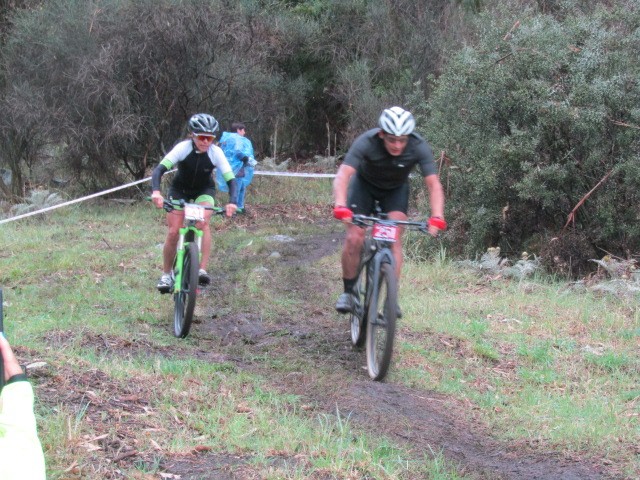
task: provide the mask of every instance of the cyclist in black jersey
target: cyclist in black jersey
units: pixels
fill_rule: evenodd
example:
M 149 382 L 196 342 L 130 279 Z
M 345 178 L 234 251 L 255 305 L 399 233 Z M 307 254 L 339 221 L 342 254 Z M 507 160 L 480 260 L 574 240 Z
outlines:
M 152 173 L 152 200 L 158 209 L 163 207 L 163 197 L 160 190 L 161 179 L 165 172 L 175 167 L 177 171 L 168 192 L 169 198 L 194 202 L 205 205 L 214 206 L 215 183 L 215 168 L 219 169 L 229 188 L 229 202 L 225 207 L 227 217 L 233 216 L 237 209 L 237 187 L 234 174 L 221 148 L 213 144 L 219 127 L 217 120 L 209 114 L 196 114 L 189 119 L 190 138 L 180 142 L 166 155 Z M 171 271 L 184 214 L 182 210 L 176 209 L 167 214 L 168 231 L 163 250 L 163 273 L 157 287 L 162 293 L 170 292 L 172 285 Z M 202 284 L 209 284 L 211 279 L 206 270 L 211 248 L 211 235 L 209 222 L 213 211 L 205 210 L 205 221 L 196 225 L 203 231 L 199 281 Z
M 365 236 L 365 229 L 349 222 L 354 214 L 371 215 L 377 199 L 383 212 L 388 214 L 388 218 L 396 220 L 407 220 L 409 189 L 408 177 L 411 171 L 418 165 L 429 194 L 431 217 L 429 221 L 429 234 L 436 236 L 439 230 L 446 227 L 444 220 L 444 192 L 437 173 L 430 145 L 414 131 L 415 121 L 411 113 L 399 107 L 392 107 L 383 111 L 379 119 L 378 127 L 364 132 L 354 141 L 336 175 L 334 182 L 334 217 L 344 221 L 346 226 L 346 237 L 341 259 L 344 291 L 338 298 L 336 310 L 341 313 L 353 313 L 356 299 L 352 292 L 355 284 L 360 255 Z M 399 238 L 393 245 L 393 252 L 396 262 L 397 276 L 399 280 L 402 263 L 402 244 Z

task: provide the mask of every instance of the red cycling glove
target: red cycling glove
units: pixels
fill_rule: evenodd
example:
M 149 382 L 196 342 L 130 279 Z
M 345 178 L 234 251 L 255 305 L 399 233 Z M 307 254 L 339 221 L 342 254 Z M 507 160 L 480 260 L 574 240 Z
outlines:
M 353 212 L 348 208 L 344 206 L 335 206 L 333 210 L 333 214 L 334 218 L 341 220 L 349 220 L 353 218 Z
M 428 225 L 436 228 L 440 230 L 446 230 L 447 226 L 447 224 L 445 220 L 440 217 L 430 217 L 428 221 Z

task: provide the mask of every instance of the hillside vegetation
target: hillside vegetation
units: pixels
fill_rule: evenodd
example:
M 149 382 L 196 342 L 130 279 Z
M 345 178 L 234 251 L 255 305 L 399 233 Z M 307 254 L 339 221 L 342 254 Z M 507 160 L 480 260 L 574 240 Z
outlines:
M 578 277 L 592 270 L 591 259 L 611 255 L 627 261 L 636 258 L 640 247 L 640 108 L 640 0 L 515 0 L 441 0 L 428 2 L 361 0 L 241 0 L 233 3 L 220 0 L 22 0 L 0 7 L 1 56 L 0 71 L 0 206 L 6 214 L 39 187 L 72 197 L 144 178 L 165 152 L 183 136 L 186 119 L 196 111 L 211 111 L 227 129 L 233 120 L 244 120 L 260 158 L 268 157 L 279 163 L 289 159 L 293 169 L 318 154 L 339 159 L 361 130 L 374 126 L 382 107 L 400 103 L 418 116 L 418 129 L 432 144 L 447 191 L 447 216 L 450 220 L 449 254 L 472 257 L 494 246 L 514 257 L 525 251 L 538 255 L 551 272 Z

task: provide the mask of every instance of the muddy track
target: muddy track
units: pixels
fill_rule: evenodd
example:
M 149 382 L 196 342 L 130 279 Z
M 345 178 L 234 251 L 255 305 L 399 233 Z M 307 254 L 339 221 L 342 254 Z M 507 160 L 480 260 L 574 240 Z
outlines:
M 548 451 L 537 445 L 524 442 L 507 444 L 498 441 L 481 421 L 475 419 L 473 406 L 434 392 L 409 388 L 393 382 L 393 374 L 387 383 L 371 382 L 364 368 L 364 353 L 351 347 L 346 319 L 337 315 L 332 307 L 340 285 L 338 266 L 325 261 L 340 249 L 343 236 L 341 228 L 327 224 L 320 234 L 298 235 L 281 242 L 275 240 L 270 248 L 279 254 L 263 264 L 269 287 L 297 299 L 304 298 L 309 306 L 297 315 L 285 313 L 274 320 L 262 322 L 258 310 L 239 312 L 218 303 L 235 288 L 231 281 L 234 266 L 214 279 L 215 289 L 205 289 L 198 300 L 197 313 L 199 322 L 193 326 L 190 336 L 196 346 L 158 346 L 141 338 L 131 340 L 79 331 L 54 331 L 44 339 L 56 349 L 80 339 L 83 347 L 93 349 L 99 355 L 136 358 L 141 355 L 199 358 L 212 363 L 229 362 L 238 369 L 260 374 L 276 392 L 300 395 L 309 415 L 340 415 L 359 431 L 385 437 L 412 452 L 416 461 L 440 452 L 469 479 L 625 479 L 597 458 L 569 458 L 561 452 Z M 251 463 L 251 455 L 238 456 L 202 451 L 181 455 L 135 450 L 136 429 L 158 427 L 145 413 L 152 400 L 154 386 L 135 382 L 122 383 L 91 367 L 80 376 L 61 364 L 57 370 L 43 373 L 37 383 L 37 398 L 50 409 L 62 404 L 83 413 L 91 421 L 100 450 L 94 450 L 86 460 L 94 475 L 86 478 L 122 478 L 117 463 L 138 461 L 152 465 L 159 458 L 162 473 L 183 479 L 260 479 Z M 286 373 L 268 368 L 265 363 L 251 360 L 266 356 L 306 366 Z M 269 460 L 275 465 L 285 462 L 295 466 L 298 457 L 281 458 L 275 455 Z M 310 478 L 317 480 L 335 478 L 315 472 Z M 33 357 L 36 352 L 20 351 L 22 357 Z M 246 228 L 253 228 L 248 218 Z
M 621 478 L 607 472 L 597 459 L 566 458 L 561 452 L 541 451 L 531 444 L 504 444 L 494 439 L 482 424 L 468 420 L 471 406 L 433 392 L 413 389 L 391 383 L 382 383 L 370 381 L 364 368 L 364 354 L 351 348 L 346 320 L 333 313 L 332 307 L 337 287 L 314 265 L 324 256 L 334 254 L 341 247 L 342 233 L 337 230 L 323 235 L 301 237 L 277 247 L 282 260 L 274 268 L 273 277 L 280 279 L 277 288 L 304 296 L 321 295 L 327 298 L 327 309 L 311 309 L 306 319 L 284 318 L 266 330 L 242 315 L 227 316 L 198 327 L 203 338 L 215 338 L 227 345 L 235 342 L 271 355 L 301 356 L 306 362 L 314 362 L 325 375 L 279 374 L 265 369 L 260 365 L 241 365 L 266 377 L 275 388 L 283 392 L 300 394 L 307 403 L 315 404 L 320 411 L 330 414 L 338 412 L 362 430 L 384 435 L 414 452 L 418 459 L 432 452 L 442 452 L 447 459 L 455 463 L 467 477 L 482 479 L 544 479 L 587 480 Z M 276 330 L 278 335 L 276 340 L 272 334 Z

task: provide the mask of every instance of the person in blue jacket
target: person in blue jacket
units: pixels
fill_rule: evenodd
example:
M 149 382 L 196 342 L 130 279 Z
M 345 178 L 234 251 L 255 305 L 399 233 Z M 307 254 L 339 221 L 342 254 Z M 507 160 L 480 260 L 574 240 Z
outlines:
M 245 213 L 245 198 L 247 186 L 251 183 L 254 172 L 254 168 L 257 163 L 254 157 L 254 150 L 251 142 L 246 136 L 246 128 L 244 124 L 240 122 L 234 122 L 231 127 L 232 132 L 224 132 L 220 138 L 219 145 L 222 149 L 234 173 L 236 179 L 238 191 L 237 196 L 237 213 Z M 221 172 L 217 172 L 216 177 L 218 187 L 220 191 L 227 191 L 227 185 L 220 173 Z
M 0 480 L 42 480 L 46 479 L 45 461 L 41 444 L 37 434 L 36 420 L 33 409 L 34 403 L 33 389 L 22 370 L 8 342 L 0 331 L 0 356 L 3 362 L 4 372 L 6 383 L 1 391 L 0 398 Z

